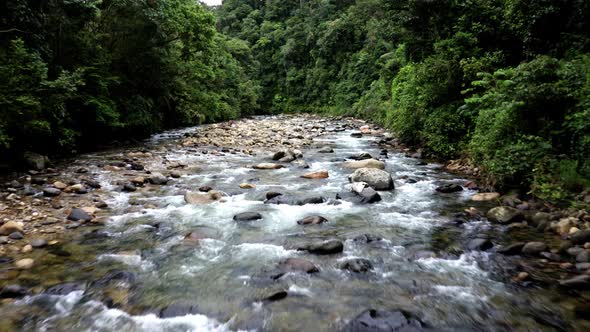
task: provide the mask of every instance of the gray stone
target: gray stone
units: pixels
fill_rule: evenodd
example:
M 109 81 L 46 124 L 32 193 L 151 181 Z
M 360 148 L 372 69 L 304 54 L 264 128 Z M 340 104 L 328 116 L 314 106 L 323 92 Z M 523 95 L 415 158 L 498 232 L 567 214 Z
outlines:
M 308 216 L 302 219 L 297 221 L 297 224 L 302 225 L 310 225 L 310 224 L 314 225 L 323 223 L 328 221 L 327 219 L 321 216 L 316 216 Z
M 341 253 L 343 250 L 343 244 L 340 240 L 331 239 L 333 240 L 328 240 L 320 242 L 310 244 L 303 246 L 297 249 L 307 251 L 313 254 L 322 255 Z
M 519 210 L 515 208 L 504 206 L 499 206 L 489 210 L 486 215 L 489 220 L 502 224 L 505 224 L 522 221 L 524 217 L 523 213 Z
M 262 215 L 260 213 L 254 212 L 244 212 L 238 214 L 233 217 L 233 220 L 238 221 L 252 221 L 262 219 Z
M 467 246 L 468 249 L 473 250 L 484 251 L 489 249 L 493 247 L 493 243 L 488 239 L 477 238 L 470 241 Z
M 590 250 L 583 250 L 577 255 L 576 256 L 576 261 L 580 263 L 586 263 L 590 262 Z
M 58 196 L 61 194 L 61 190 L 57 189 L 58 188 L 46 187 L 48 188 L 44 188 L 43 191 L 44 196 L 49 197 L 53 197 Z
M 373 265 L 372 264 L 369 260 L 361 258 L 357 258 L 355 259 L 351 259 L 346 261 L 340 265 L 340 268 L 346 270 L 356 273 L 362 273 L 367 272 L 373 269 Z
M 547 250 L 547 246 L 545 243 L 537 241 L 532 241 L 534 242 L 530 242 L 526 243 L 522 249 L 522 253 L 526 255 L 537 255 L 541 253 L 542 252 Z
M 394 189 L 394 184 L 393 180 L 391 176 L 388 172 L 378 169 L 372 168 L 360 168 L 355 171 L 348 179 L 352 182 L 365 182 L 371 187 L 376 190 L 389 190 Z
M 81 221 L 86 222 L 90 221 L 94 218 L 93 217 L 85 211 L 79 208 L 74 208 L 68 216 L 67 219 L 73 221 Z

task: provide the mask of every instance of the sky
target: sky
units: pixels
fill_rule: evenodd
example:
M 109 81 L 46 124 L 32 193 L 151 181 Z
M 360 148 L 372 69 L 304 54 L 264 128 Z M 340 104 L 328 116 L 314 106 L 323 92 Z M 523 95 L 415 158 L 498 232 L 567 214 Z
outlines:
M 209 5 L 220 5 L 222 1 L 223 0 L 200 0 L 203 2 Z

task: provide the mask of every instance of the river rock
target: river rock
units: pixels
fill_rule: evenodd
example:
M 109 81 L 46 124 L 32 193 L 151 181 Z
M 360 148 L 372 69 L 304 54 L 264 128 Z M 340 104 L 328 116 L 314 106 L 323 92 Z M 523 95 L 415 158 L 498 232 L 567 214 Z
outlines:
M 455 184 L 447 184 L 439 186 L 435 189 L 437 192 L 444 193 L 452 193 L 462 191 L 463 189 L 464 188 L 459 185 Z
M 272 199 L 274 198 L 282 195 L 282 193 L 270 191 L 268 192 L 266 192 L 265 197 L 267 200 Z
M 14 233 L 10 233 L 9 236 L 10 239 L 19 240 L 24 238 L 24 235 L 20 232 L 12 232 Z
M 304 259 L 296 258 L 289 258 L 279 263 L 279 269 L 284 272 L 295 271 L 303 272 L 309 274 L 319 272 L 319 269 L 310 261 Z
M 498 199 L 500 196 L 500 194 L 496 192 L 491 192 L 489 193 L 478 193 L 472 196 L 471 199 L 471 200 L 476 201 L 490 201 Z
M 390 174 L 385 171 L 379 169 L 369 168 L 360 168 L 355 171 L 349 178 L 350 182 L 364 182 L 376 190 L 387 190 L 394 189 L 394 185 L 393 180 Z
M 72 292 L 77 291 L 84 290 L 85 286 L 81 283 L 77 283 L 71 282 L 73 283 L 68 283 L 58 284 L 50 287 L 44 292 L 45 294 L 54 295 L 66 295 Z
M 526 243 L 522 249 L 522 253 L 526 255 L 537 255 L 541 253 L 542 252 L 547 250 L 547 246 L 544 242 L 534 241 Z
M 548 223 L 551 219 L 551 214 L 550 214 L 546 212 L 536 212 L 531 218 L 531 224 L 535 227 L 544 223 Z
M 502 224 L 505 224 L 523 221 L 524 217 L 523 213 L 518 209 L 506 206 L 499 206 L 489 210 L 486 215 L 489 220 Z
M 320 255 L 324 255 L 340 253 L 343 251 L 343 244 L 340 240 L 332 239 L 320 242 L 308 244 L 297 249 L 300 250 L 304 250 L 310 253 Z
M 256 185 L 255 184 L 247 183 L 242 183 L 238 186 L 242 189 L 255 189 L 256 187 Z
M 316 216 L 318 215 L 314 216 L 308 216 L 302 219 L 297 221 L 297 224 L 301 225 L 320 224 L 328 221 L 327 219 L 321 216 Z
M 262 219 L 262 215 L 260 213 L 254 212 L 244 212 L 236 215 L 234 215 L 233 220 L 236 221 L 252 221 Z
M 194 315 L 199 313 L 197 305 L 193 303 L 188 303 L 178 302 L 169 305 L 163 308 L 159 313 L 159 317 L 164 318 L 168 318 L 179 317 L 189 315 Z
M 361 258 L 354 258 L 356 259 L 351 259 L 344 262 L 340 265 L 341 269 L 356 273 L 362 273 L 367 272 L 373 269 L 373 265 L 372 264 L 369 260 Z
M 385 167 L 385 163 L 381 161 L 373 159 L 365 159 L 367 160 L 352 161 L 348 161 L 342 164 L 343 167 L 352 169 L 367 168 L 384 169 Z
M 34 239 L 30 241 L 30 245 L 34 248 L 42 248 L 48 245 L 48 241 L 45 239 L 37 238 L 39 239 Z
M 0 226 L 0 235 L 8 235 L 15 232 L 23 232 L 23 228 L 21 224 L 13 221 L 9 221 Z
M 348 157 L 348 159 L 350 159 L 358 161 L 369 159 L 373 159 L 372 155 L 368 153 L 364 152 L 354 155 Z
M 525 244 L 524 242 L 517 242 L 519 243 L 515 243 L 505 246 L 503 246 L 495 251 L 499 253 L 506 255 L 517 255 L 521 253 L 522 252 L 522 248 L 526 245 Z
M 358 138 L 362 138 L 363 134 L 362 132 L 354 132 L 350 134 L 350 137 Z
M 309 196 L 311 197 L 307 197 L 300 199 L 299 199 L 294 202 L 296 206 L 297 205 L 301 206 L 309 204 L 321 204 L 325 202 L 325 201 L 324 197 L 320 196 Z M 276 198 L 280 198 L 284 196 L 280 196 Z
M 322 147 L 322 148 L 318 150 L 318 153 L 333 153 L 334 151 L 331 147 L 327 146 L 326 146 Z
M 35 262 L 33 259 L 29 258 L 25 258 L 23 259 L 18 260 L 13 264 L 19 269 L 27 270 L 32 268 Z
M 62 191 L 60 189 L 49 187 L 45 187 L 47 188 L 43 188 L 43 192 L 44 196 L 49 197 L 55 197 L 60 195 Z
M 69 220 L 79 222 L 77 221 L 86 222 L 91 221 L 93 218 L 89 213 L 84 210 L 80 208 L 74 208 L 70 213 L 67 218 Z
M 576 256 L 576 261 L 580 263 L 589 263 L 590 261 L 590 250 L 587 249 L 582 251 L 577 255 Z
M 408 313 L 400 310 L 390 311 L 386 311 L 370 309 L 364 312 L 349 322 L 342 331 L 347 332 L 414 332 L 427 331 L 423 328 L 424 324 L 419 319 Z
M 493 243 L 488 239 L 477 238 L 470 241 L 467 246 L 468 249 L 471 250 L 485 251 L 493 247 Z
M 573 244 L 583 244 L 587 242 L 590 242 L 590 229 L 586 229 L 588 230 L 581 230 L 571 235 L 570 234 L 570 239 Z
M 0 299 L 11 298 L 19 298 L 23 297 L 28 294 L 28 292 L 26 288 L 20 285 L 16 285 L 12 284 L 14 285 L 7 285 L 1 288 L 0 291 Z
M 212 190 L 213 189 L 209 186 L 202 186 L 197 189 L 201 192 L 208 192 Z
M 162 174 L 160 173 L 152 173 L 148 179 L 148 180 L 151 184 L 158 185 L 163 185 L 167 184 L 168 180 L 168 178 Z
M 283 158 L 287 155 L 287 151 L 283 151 L 278 151 L 273 154 L 271 158 L 272 160 L 277 161 Z
M 328 171 L 316 171 L 318 172 L 313 172 L 307 173 L 301 176 L 302 178 L 311 179 L 322 179 L 330 177 Z
M 254 169 L 263 170 L 280 169 L 284 167 L 284 166 L 280 164 L 270 163 L 261 163 L 254 166 L 253 167 Z
M 590 275 L 579 275 L 575 277 L 568 279 L 559 281 L 559 285 L 562 287 L 570 289 L 589 289 L 590 287 Z
M 65 183 L 60 181 L 55 181 L 52 185 L 56 188 L 60 190 L 63 190 L 67 188 L 69 186 Z
M 146 181 L 144 177 L 140 176 L 138 176 L 133 178 L 129 181 L 135 185 L 143 186 L 143 185 L 145 182 Z
M 206 193 L 207 194 L 202 194 L 194 192 L 189 192 L 185 193 L 184 198 L 186 203 L 193 204 L 208 204 L 220 200 L 225 194 L 221 192 L 212 190 Z
M 138 189 L 131 183 L 125 183 L 123 187 L 123 191 L 128 192 L 134 192 Z

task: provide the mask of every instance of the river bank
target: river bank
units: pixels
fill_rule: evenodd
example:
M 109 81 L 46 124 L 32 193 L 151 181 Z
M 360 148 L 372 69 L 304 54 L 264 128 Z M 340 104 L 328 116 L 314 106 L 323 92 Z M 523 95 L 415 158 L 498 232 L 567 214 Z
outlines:
M 138 329 L 196 330 L 200 329 L 315 330 L 359 329 L 361 322 L 377 325 L 380 320 L 450 329 L 475 329 L 489 323 L 489 330 L 584 330 L 590 280 L 588 213 L 584 211 L 562 211 L 535 201 L 524 201 L 512 195 L 479 192 L 476 179 L 446 173 L 444 166 L 415 159 L 382 129 L 356 119 L 330 119 L 311 116 L 282 116 L 241 120 L 163 133 L 132 149 L 125 148 L 84 155 L 40 172 L 31 172 L 4 184 L 0 205 L 2 306 L 0 312 L 8 319 L 5 327 L 39 329 L 66 329 L 75 326 L 91 329 L 115 330 L 122 326 Z M 400 310 L 412 313 L 405 321 L 399 319 Z M 379 309 L 378 314 L 362 314 L 365 309 Z M 22 315 L 34 307 L 32 316 Z

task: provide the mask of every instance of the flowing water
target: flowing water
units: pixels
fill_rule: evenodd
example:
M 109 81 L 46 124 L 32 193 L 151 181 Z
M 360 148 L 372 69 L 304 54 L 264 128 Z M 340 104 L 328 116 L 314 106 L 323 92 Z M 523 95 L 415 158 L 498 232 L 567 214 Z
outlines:
M 490 252 L 468 251 L 464 245 L 477 234 L 487 234 L 501 244 L 505 233 L 485 220 L 474 220 L 459 226 L 451 223 L 454 214 L 474 204 L 469 190 L 451 194 L 439 194 L 434 189 L 439 185 L 449 183 L 465 184 L 466 180 L 444 172 L 438 164 L 418 165 L 418 160 L 406 157 L 398 151 L 390 150 L 385 169 L 394 176 L 396 189 L 381 193 L 382 201 L 365 206 L 333 199 L 348 181 L 351 170 L 342 168 L 342 159 L 364 151 L 378 157 L 380 150 L 375 137 L 352 138 L 349 131 L 334 132 L 315 140 L 316 144 L 332 146 L 335 153 L 317 153 L 317 147 L 302 150 L 310 169 L 291 167 L 275 170 L 253 170 L 250 165 L 269 160 L 267 155 L 251 156 L 237 153 L 207 154 L 169 144 L 174 138 L 193 129 L 154 136 L 146 145 L 148 150 L 165 155 L 167 160 L 196 165 L 198 169 L 165 185 L 131 193 L 115 192 L 109 197 L 110 221 L 101 228 L 77 229 L 79 235 L 59 249 L 44 256 L 54 265 L 30 273 L 40 274 L 47 284 L 72 283 L 53 293 L 29 296 L 0 308 L 0 317 L 24 315 L 13 328 L 29 331 L 212 331 L 248 330 L 269 331 L 330 331 L 342 329 L 348 321 L 367 309 L 402 309 L 415 313 L 431 326 L 449 331 L 549 331 L 582 329 L 571 318 L 558 291 L 512 284 L 509 278 L 518 272 L 518 262 Z M 205 185 L 230 194 L 225 201 L 204 205 L 185 204 L 183 193 Z M 294 257 L 307 259 L 320 268 L 318 274 L 288 273 L 276 280 L 272 278 L 278 262 Z M 300 243 L 335 238 L 344 242 L 344 252 L 332 255 L 315 255 L 295 249 Z M 273 191 L 300 198 L 322 195 L 328 202 L 300 206 L 263 204 L 266 191 Z M 104 188 L 113 187 L 109 173 L 94 166 L 126 151 L 120 150 L 82 156 L 80 160 L 98 174 Z M 367 258 L 374 267 L 367 273 L 354 273 L 340 268 L 342 263 L 353 258 Z M 232 219 L 236 213 L 258 211 L 264 219 L 239 224 Z M 301 226 L 296 221 L 308 215 L 323 215 L 330 221 L 320 225 Z M 191 309 L 179 316 L 162 317 L 160 310 L 172 304 Z M 208 239 L 200 240 L 198 246 L 183 243 L 184 235 L 192 231 L 207 234 Z M 301 179 L 301 174 L 317 170 L 328 170 L 329 179 Z M 287 297 L 276 302 L 264 299 L 279 291 L 287 291 Z M 258 186 L 251 190 L 239 190 L 238 183 L 253 182 Z M 368 242 L 357 239 L 366 233 L 380 239 Z M 154 169 L 162 165 L 145 165 Z

